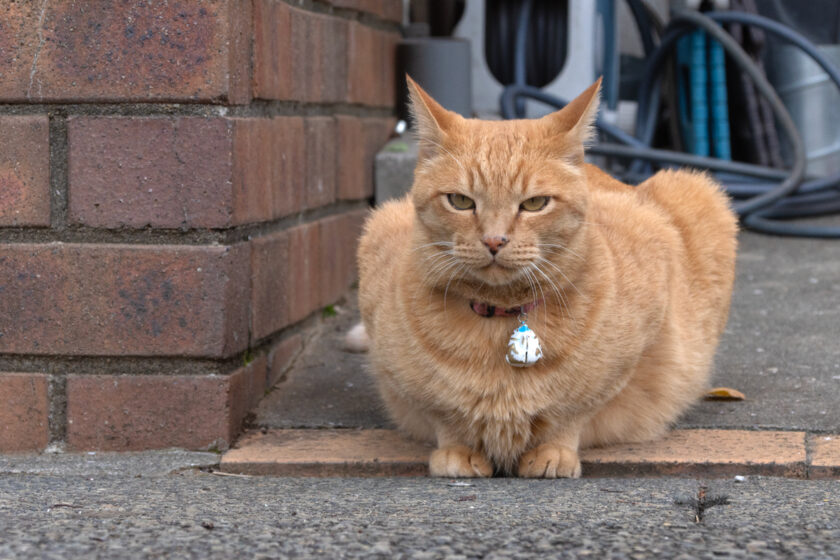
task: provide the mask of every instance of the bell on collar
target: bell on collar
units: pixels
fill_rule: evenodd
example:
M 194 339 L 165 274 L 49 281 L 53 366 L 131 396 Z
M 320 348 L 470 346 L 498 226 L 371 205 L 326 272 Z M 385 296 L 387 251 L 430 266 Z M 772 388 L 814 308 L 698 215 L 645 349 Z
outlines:
M 540 342 L 537 336 L 524 321 L 521 321 L 521 325 L 514 331 L 509 340 L 506 360 L 512 367 L 528 367 L 533 365 L 542 358 L 542 352 Z

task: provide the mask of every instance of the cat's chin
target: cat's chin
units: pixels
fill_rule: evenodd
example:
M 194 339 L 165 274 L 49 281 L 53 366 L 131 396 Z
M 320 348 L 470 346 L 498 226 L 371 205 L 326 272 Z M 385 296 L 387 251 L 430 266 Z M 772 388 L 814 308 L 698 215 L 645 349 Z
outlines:
M 514 283 L 518 284 L 525 279 L 522 269 L 503 265 L 495 262 L 487 266 L 477 269 L 470 270 L 471 277 L 489 286 L 497 287 L 508 286 Z

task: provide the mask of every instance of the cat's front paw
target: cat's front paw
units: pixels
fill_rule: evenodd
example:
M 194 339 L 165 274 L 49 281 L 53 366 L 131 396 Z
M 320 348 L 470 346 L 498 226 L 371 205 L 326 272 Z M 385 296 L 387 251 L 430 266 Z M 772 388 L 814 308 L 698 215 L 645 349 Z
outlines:
M 533 478 L 578 478 L 581 474 L 581 465 L 577 452 L 570 448 L 562 446 L 549 444 L 543 444 L 522 454 L 519 462 L 518 475 L 522 477 Z
M 494 472 L 491 463 L 480 453 L 472 450 L 465 446 L 449 446 L 436 449 L 431 455 L 429 462 L 430 476 L 455 478 L 470 477 L 489 477 Z

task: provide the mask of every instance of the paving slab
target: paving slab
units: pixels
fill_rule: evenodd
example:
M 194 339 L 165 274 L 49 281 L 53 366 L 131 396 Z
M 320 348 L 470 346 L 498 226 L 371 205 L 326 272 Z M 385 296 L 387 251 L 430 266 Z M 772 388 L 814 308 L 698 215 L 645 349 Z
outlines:
M 730 319 L 718 352 L 712 385 L 736 388 L 746 394 L 745 401 L 702 401 L 678 422 L 677 428 L 764 429 L 840 433 L 840 284 L 840 241 L 784 238 L 741 232 L 737 268 L 737 277 Z M 352 292 L 335 317 L 325 318 L 321 333 L 310 338 L 305 351 L 286 379 L 258 406 L 256 424 L 269 428 L 392 428 L 365 365 L 365 356 L 342 351 L 343 334 L 359 319 L 354 296 Z
M 299 429 L 260 431 L 249 433 L 239 441 L 237 447 L 224 455 L 220 468 L 223 472 L 256 475 L 291 476 L 374 476 L 427 475 L 427 460 L 432 450 L 431 446 L 408 440 L 394 430 L 375 429 L 353 430 L 325 430 Z
M 335 315 L 324 318 L 321 325 L 304 340 L 304 349 L 284 380 L 274 386 L 273 390 L 262 400 L 255 411 L 255 426 L 271 428 L 389 428 L 393 426 L 388 419 L 372 378 L 367 372 L 365 355 L 343 351 L 344 334 L 360 320 L 355 293 L 350 293 L 345 302 L 334 307 Z
M 784 238 L 741 232 L 737 264 L 737 276 L 729 322 L 717 354 L 713 384 L 738 389 L 746 395 L 746 400 L 739 402 L 702 402 L 679 422 L 680 427 L 697 427 L 783 429 L 840 432 L 840 281 L 840 241 Z
M 805 478 L 811 476 L 810 465 L 815 464 L 818 477 L 829 478 L 840 474 L 840 456 L 833 447 L 812 442 L 813 456 L 809 463 L 805 432 L 677 429 L 656 441 L 582 450 L 581 455 L 584 476 L 697 476 L 720 477 L 763 475 Z M 224 455 L 220 464 L 221 471 L 240 474 L 284 476 L 370 476 L 425 475 L 432 447 L 403 438 L 396 430 L 368 429 L 359 430 L 293 429 L 257 431 L 245 435 L 234 448 Z

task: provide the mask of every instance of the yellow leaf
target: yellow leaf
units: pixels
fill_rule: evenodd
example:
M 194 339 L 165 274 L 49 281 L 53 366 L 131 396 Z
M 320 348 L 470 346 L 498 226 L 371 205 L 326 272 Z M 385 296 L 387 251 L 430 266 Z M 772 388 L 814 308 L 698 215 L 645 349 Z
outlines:
M 745 399 L 745 395 L 739 391 L 731 388 L 723 387 L 718 387 L 709 390 L 706 395 L 705 400 L 712 400 L 740 401 Z

